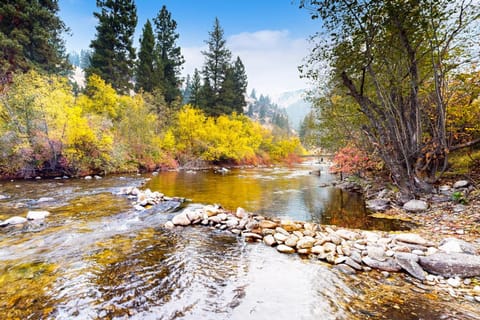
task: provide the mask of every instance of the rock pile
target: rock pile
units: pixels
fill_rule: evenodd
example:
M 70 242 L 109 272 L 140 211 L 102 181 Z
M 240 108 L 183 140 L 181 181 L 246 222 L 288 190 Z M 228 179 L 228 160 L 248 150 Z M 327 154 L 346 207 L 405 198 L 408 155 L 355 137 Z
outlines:
M 235 213 L 226 211 L 218 206 L 207 206 L 194 209 L 187 208 L 165 224 L 165 228 L 174 228 L 178 226 L 202 225 L 215 229 L 224 230 L 243 237 L 249 242 L 261 242 L 274 248 L 281 253 L 307 255 L 311 258 L 327 262 L 345 273 L 352 274 L 358 271 L 367 271 L 374 269 L 389 272 L 403 271 L 415 278 L 428 284 L 434 284 L 438 282 L 454 282 L 460 278 L 464 278 L 480 276 L 480 257 L 475 247 L 467 242 L 454 238 L 445 239 L 438 245 L 414 233 L 394 233 L 354 230 L 322 225 L 314 223 L 293 221 L 277 219 L 267 219 L 261 216 L 251 214 L 239 207 Z
M 168 197 L 161 193 L 157 191 L 153 192 L 149 189 L 141 190 L 136 187 L 124 187 L 116 194 L 126 196 L 133 201 L 133 206 L 137 211 L 141 211 L 145 210 L 149 207 L 168 201 L 173 201 L 181 203 L 184 202 L 185 199 L 177 197 Z

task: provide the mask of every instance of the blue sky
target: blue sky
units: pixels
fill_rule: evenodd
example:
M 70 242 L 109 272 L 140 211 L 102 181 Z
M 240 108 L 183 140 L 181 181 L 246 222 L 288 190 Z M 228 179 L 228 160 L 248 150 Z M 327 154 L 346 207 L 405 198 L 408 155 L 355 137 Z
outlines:
M 219 18 L 228 47 L 232 52 L 234 57 L 240 56 L 246 68 L 250 89 L 255 88 L 257 92 L 273 96 L 281 92 L 302 89 L 308 86 L 305 80 L 299 78 L 297 68 L 308 54 L 309 48 L 308 37 L 319 30 L 320 22 L 311 20 L 307 11 L 298 9 L 298 0 L 180 0 L 156 1 L 136 0 L 138 19 L 137 31 L 135 35 L 135 45 L 137 46 L 141 31 L 147 19 L 153 20 L 164 4 L 171 13 L 173 18 L 177 23 L 177 31 L 180 36 L 178 43 L 186 60 L 183 75 L 193 73 L 194 68 L 202 69 L 204 58 L 200 51 L 205 49 L 205 42 L 208 38 L 208 32 L 212 30 L 215 17 Z M 71 30 L 72 36 L 65 36 L 68 51 L 86 49 L 95 35 L 95 27 L 97 22 L 92 13 L 97 10 L 95 0 L 59 0 L 60 16 Z

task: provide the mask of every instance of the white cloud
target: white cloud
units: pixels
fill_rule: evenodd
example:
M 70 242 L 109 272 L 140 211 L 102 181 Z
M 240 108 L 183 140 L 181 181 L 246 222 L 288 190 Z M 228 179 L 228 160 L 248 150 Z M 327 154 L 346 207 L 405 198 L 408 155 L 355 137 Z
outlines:
M 262 30 L 257 32 L 247 33 L 242 33 L 230 36 L 227 40 L 227 47 L 232 51 L 234 60 L 238 55 L 245 66 L 248 78 L 248 94 L 254 87 L 258 94 L 263 94 L 272 96 L 282 92 L 307 88 L 307 81 L 299 78 L 298 66 L 302 64 L 303 59 L 308 55 L 308 41 L 305 39 L 298 39 L 292 38 L 287 30 Z M 194 68 L 202 69 L 204 58 L 200 50 L 206 50 L 206 47 L 183 47 L 182 52 L 185 58 L 186 62 L 184 66 L 184 74 L 193 74 Z

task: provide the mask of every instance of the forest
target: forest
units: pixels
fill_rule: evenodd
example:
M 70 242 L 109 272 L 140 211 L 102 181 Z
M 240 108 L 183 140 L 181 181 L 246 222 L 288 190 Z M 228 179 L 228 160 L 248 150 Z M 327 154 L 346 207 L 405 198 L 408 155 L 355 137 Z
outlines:
M 60 35 L 68 29 L 58 16 L 58 1 L 6 1 L 0 7 L 2 44 L 1 71 L 5 76 L 0 97 L 0 151 L 0 175 L 4 177 L 69 176 L 145 171 L 219 164 L 242 164 L 255 165 L 294 160 L 296 155 L 302 152 L 300 140 L 285 130 L 268 129 L 244 115 L 247 80 L 245 69 L 239 56 L 234 59 L 226 44 L 220 21 L 216 19 L 207 40 L 208 50 L 203 52 L 205 64 L 183 83 L 179 72 L 184 60 L 177 42 L 179 35 L 176 31 L 177 24 L 165 6 L 144 25 L 138 50 L 133 47 L 133 34 L 137 23 L 136 8 L 133 0 L 97 1 L 98 12 L 93 13 L 98 22 L 96 36 L 87 50 L 81 52 L 81 62 L 86 74 L 86 86 L 81 88 L 67 77 L 73 72 Z
M 194 165 L 200 161 L 211 163 L 258 164 L 293 160 L 303 147 L 335 154 L 334 171 L 362 175 L 382 169 L 407 199 L 428 189 L 456 164 L 465 162 L 469 174 L 479 163 L 480 124 L 479 17 L 480 13 L 478 1 L 469 0 L 363 1 L 330 1 L 300 0 L 294 3 L 321 22 L 321 30 L 310 39 L 313 45 L 311 53 L 299 68 L 301 76 L 311 79 L 314 84 L 308 98 L 314 108 L 302 124 L 298 138 L 291 135 L 289 130 L 266 129 L 246 116 L 263 113 L 246 106 L 247 75 L 241 57 L 234 57 L 228 48 L 220 22 L 216 17 L 205 42 L 208 49 L 202 52 L 204 63 L 185 79 L 181 78 L 180 71 L 184 61 L 178 42 L 177 23 L 165 6 L 143 26 L 138 48 L 133 47 L 134 30 L 137 24 L 136 6 L 133 0 L 97 0 L 96 34 L 88 50 L 75 58 L 85 69 L 87 82 L 84 89 L 69 82 L 67 76 L 71 72 L 61 35 L 69 29 L 58 16 L 58 1 L 20 1 L 6 0 L 0 6 L 0 28 L 2 91 L 0 97 L 1 175 L 30 177 L 49 173 L 73 175 L 155 169 Z

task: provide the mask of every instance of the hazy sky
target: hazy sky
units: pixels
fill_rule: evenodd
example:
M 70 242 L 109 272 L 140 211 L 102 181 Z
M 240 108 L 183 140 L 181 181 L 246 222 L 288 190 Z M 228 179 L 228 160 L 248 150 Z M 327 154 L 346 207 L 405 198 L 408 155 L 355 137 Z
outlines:
M 240 56 L 245 66 L 249 83 L 248 90 L 255 88 L 258 93 L 273 95 L 286 91 L 307 88 L 306 80 L 300 79 L 297 68 L 308 54 L 309 48 L 308 37 L 319 30 L 320 22 L 311 20 L 307 11 L 298 8 L 299 0 L 178 0 L 160 1 L 136 0 L 138 22 L 135 38 L 135 46 L 137 47 L 141 31 L 147 19 L 153 20 L 164 4 L 177 24 L 177 31 L 180 36 L 178 42 L 186 61 L 182 75 L 191 74 L 195 68 L 202 69 L 204 58 L 200 51 L 206 49 L 205 42 L 208 38 L 208 32 L 212 30 L 215 18 L 218 17 L 226 39 L 228 48 L 232 51 L 233 57 Z M 90 42 L 94 37 L 97 22 L 92 13 L 97 10 L 95 0 L 59 0 L 60 16 L 71 30 L 72 36 L 66 36 L 67 51 L 88 49 Z

